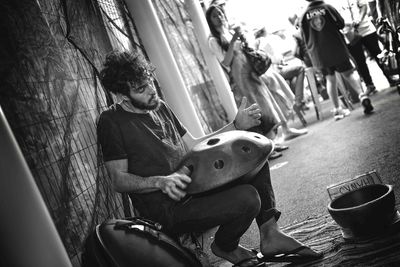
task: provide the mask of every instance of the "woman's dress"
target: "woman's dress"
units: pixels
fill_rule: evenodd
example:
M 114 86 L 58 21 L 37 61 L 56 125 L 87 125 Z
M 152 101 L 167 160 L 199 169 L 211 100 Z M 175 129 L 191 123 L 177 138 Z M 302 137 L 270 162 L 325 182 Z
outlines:
M 274 101 L 267 87 L 262 78 L 255 74 L 244 53 L 239 49 L 235 49 L 233 59 L 230 66 L 222 66 L 224 70 L 228 73 L 230 86 L 236 103 L 239 107 L 242 97 L 247 97 L 249 103 L 257 103 L 261 109 L 261 125 L 255 127 L 249 130 L 258 132 L 265 135 L 280 125 L 281 120 L 275 106 Z M 210 37 L 209 42 L 210 49 L 216 56 L 220 63 L 222 62 L 225 56 L 225 53 L 217 42 L 216 37 Z

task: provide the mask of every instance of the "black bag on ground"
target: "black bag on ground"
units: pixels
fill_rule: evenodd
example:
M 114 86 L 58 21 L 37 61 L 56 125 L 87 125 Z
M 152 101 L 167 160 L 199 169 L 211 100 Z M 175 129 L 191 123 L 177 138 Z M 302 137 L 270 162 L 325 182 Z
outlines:
M 177 241 L 169 236 L 161 230 L 161 225 L 142 218 L 132 218 L 128 219 L 112 219 L 96 226 L 95 230 L 90 234 L 86 240 L 84 250 L 82 256 L 82 267 L 132 267 L 136 266 L 141 267 L 201 267 L 201 263 L 197 259 L 191 252 L 179 245 Z

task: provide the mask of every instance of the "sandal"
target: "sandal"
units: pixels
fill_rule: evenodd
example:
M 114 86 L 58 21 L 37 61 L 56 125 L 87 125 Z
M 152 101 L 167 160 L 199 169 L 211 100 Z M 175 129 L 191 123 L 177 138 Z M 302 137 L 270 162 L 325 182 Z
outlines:
M 318 255 L 305 255 L 299 254 L 299 252 L 305 249 L 310 249 L 310 247 L 306 246 L 301 246 L 297 248 L 292 250 L 285 253 L 282 253 L 270 256 L 263 256 L 258 260 L 265 262 L 283 262 L 298 263 L 302 263 L 322 258 L 324 254 L 320 253 L 316 254 Z
M 260 267 L 265 266 L 265 260 L 264 262 L 260 256 L 259 257 L 260 253 L 256 250 L 254 249 L 250 250 L 254 253 L 254 256 L 247 258 L 244 259 L 240 261 L 233 265 L 231 266 L 234 267 Z M 250 263 L 256 260 L 257 260 L 257 262 L 252 265 L 248 265 Z M 245 263 L 246 265 L 244 265 Z

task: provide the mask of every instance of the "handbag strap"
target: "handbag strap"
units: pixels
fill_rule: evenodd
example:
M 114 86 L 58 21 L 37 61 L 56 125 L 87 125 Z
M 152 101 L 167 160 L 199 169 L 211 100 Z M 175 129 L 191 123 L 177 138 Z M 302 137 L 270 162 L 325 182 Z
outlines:
M 240 36 L 240 40 L 242 45 L 242 48 L 248 48 L 249 46 L 249 44 L 245 36 L 243 35 L 245 34 L 241 34 Z

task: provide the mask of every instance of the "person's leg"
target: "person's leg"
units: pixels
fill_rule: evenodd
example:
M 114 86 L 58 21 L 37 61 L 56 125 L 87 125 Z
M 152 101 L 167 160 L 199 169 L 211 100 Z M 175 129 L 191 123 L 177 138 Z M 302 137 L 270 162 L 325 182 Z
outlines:
M 270 68 L 262 77 L 265 82 L 267 83 L 268 87 L 268 88 L 271 92 L 276 91 L 284 96 L 288 101 L 291 105 L 293 103 L 295 99 L 295 95 L 294 94 L 291 90 L 288 84 L 284 78 L 278 72 L 272 68 Z
M 294 100 L 294 95 L 286 82 L 279 73 L 274 70 L 271 67 L 265 74 L 261 76 L 261 78 L 267 86 L 268 90 L 271 94 L 287 119 L 289 119 L 292 108 Z M 279 79 L 283 80 L 283 87 Z
M 363 37 L 362 38 L 361 40 L 364 46 L 369 52 L 372 58 L 374 58 L 377 64 L 380 68 L 388 81 L 390 81 L 390 75 L 385 72 L 385 69 L 382 62 L 378 59 L 378 55 L 382 52 L 381 48 L 379 46 L 379 42 L 377 32 L 375 32 Z
M 300 65 L 287 65 L 289 66 L 284 66 L 280 69 L 280 73 L 282 77 L 286 80 L 290 80 L 291 81 L 294 77 L 296 80 L 294 89 L 295 99 L 295 103 L 300 105 L 304 97 L 304 67 Z
M 361 41 L 363 45 L 368 51 L 372 58 L 376 59 L 376 58 L 382 51 L 380 47 L 379 46 L 379 42 L 377 32 L 374 32 L 370 34 L 363 37 L 362 37 Z
M 273 188 L 271 180 L 270 170 L 268 161 L 260 170 L 254 177 L 242 181 L 247 182 L 254 187 L 257 191 L 260 198 L 261 205 L 260 206 L 260 211 L 256 217 L 256 221 L 259 227 L 260 226 L 272 218 L 279 219 L 281 213 L 276 209 L 276 202 Z
M 300 242 L 284 233 L 283 233 L 279 227 L 275 218 L 272 218 L 259 227 L 260 233 L 260 251 L 268 262 L 268 257 L 288 252 L 301 247 L 305 245 Z M 298 255 L 311 257 L 318 258 L 322 256 L 322 254 L 315 251 L 308 247 L 304 247 L 299 251 L 297 253 Z
M 259 195 L 257 191 L 252 185 L 246 184 L 237 185 L 200 196 L 192 196 L 185 200 L 176 203 L 169 211 L 169 217 L 168 228 L 174 233 L 202 232 L 217 226 L 220 226 L 215 234 L 215 239 L 211 246 L 212 252 L 217 256 L 225 259 L 233 263 L 236 263 L 244 259 L 254 257 L 254 252 L 239 245 L 239 240 L 249 227 L 259 212 L 261 203 Z
M 242 247 L 238 247 L 239 239 L 249 227 L 254 218 L 256 218 L 257 224 L 261 225 L 273 218 L 277 220 L 281 213 L 275 209 L 275 198 L 272 186 L 268 161 L 267 161 L 257 174 L 249 178 L 243 178 L 236 180 L 233 184 L 225 186 L 214 193 L 207 194 L 200 197 L 194 197 L 185 202 L 179 202 L 171 209 L 172 219 L 170 223 L 172 230 L 179 233 L 203 231 L 219 225 L 221 225 L 215 235 L 215 241 L 212 246 L 212 250 L 215 254 L 228 260 L 234 262 L 252 255 L 248 250 Z
M 273 106 L 279 116 L 280 120 L 280 127 L 281 125 L 283 135 L 285 140 L 293 139 L 294 138 L 307 133 L 309 131 L 306 129 L 299 129 L 291 128 L 288 126 L 288 122 L 282 111 L 279 106 L 276 102 L 271 93 L 268 89 L 267 92 L 271 97 L 272 106 Z
M 366 114 L 370 114 L 373 110 L 374 109 L 370 100 L 367 94 L 362 91 L 361 82 L 358 75 L 357 76 L 353 68 L 345 71 L 341 72 L 343 75 L 343 77 L 348 83 L 353 88 L 359 93 L 359 99 L 360 97 L 361 104 L 364 108 L 364 113 Z
M 213 193 L 190 197 L 186 200 L 177 203 L 170 211 L 172 216 L 169 223 L 172 232 L 176 233 L 201 232 L 217 226 L 220 226 L 215 235 L 215 241 L 218 246 L 225 251 L 232 251 L 237 247 L 240 238 L 248 228 L 260 210 L 260 199 L 256 189 L 253 186 L 245 184 L 246 185 L 239 185 L 224 189 Z
M 260 211 L 256 218 L 256 221 L 260 231 L 260 250 L 264 256 L 274 255 L 280 253 L 290 251 L 303 245 L 298 241 L 282 232 L 277 224 L 279 218 L 281 213 L 275 208 L 275 203 L 276 203 L 273 189 L 271 181 L 270 170 L 267 162 L 260 171 L 248 182 L 255 187 L 260 197 L 261 203 Z M 300 254 L 305 255 L 318 256 L 319 254 L 310 249 L 303 249 Z
M 334 72 L 332 68 L 332 70 L 329 70 L 329 72 L 324 71 L 326 79 L 326 83 L 327 91 L 333 105 L 333 115 L 335 120 L 339 120 L 344 118 L 349 115 L 350 115 L 350 111 L 347 109 L 342 109 L 339 102 L 338 91 L 337 85 L 338 86 L 335 70 Z
M 361 40 L 355 44 L 351 46 L 348 46 L 350 54 L 351 54 L 354 59 L 357 68 L 360 75 L 364 81 L 367 87 L 371 87 L 374 86 L 366 61 L 366 59 L 363 48 L 363 44 Z
M 330 74 L 326 74 L 326 84 L 327 90 L 329 97 L 330 98 L 334 108 L 337 109 L 339 108 L 339 100 L 338 96 L 337 83 L 335 73 L 328 73 Z
M 260 210 L 260 199 L 256 189 L 253 186 L 245 184 L 228 188 L 224 190 L 198 197 L 191 197 L 186 200 L 177 203 L 170 211 L 172 217 L 169 224 L 172 232 L 177 233 L 200 232 L 219 226 L 214 241 L 211 245 L 211 249 L 214 254 L 232 263 L 236 263 L 242 260 L 254 257 L 254 253 L 250 250 L 239 245 L 239 240 L 249 227 Z M 250 263 L 256 264 L 256 259 Z
M 350 69 L 339 73 L 343 74 L 343 76 L 342 76 L 347 82 L 359 95 L 362 94 L 363 94 L 363 92 L 360 79 L 358 75 L 356 74 L 354 69 Z
M 306 121 L 303 116 L 302 112 L 307 108 L 304 102 L 303 103 L 304 97 L 304 78 L 305 72 L 303 67 L 302 66 L 301 70 L 296 78 L 295 89 L 295 104 L 293 105 L 293 109 L 294 111 L 302 122 L 305 127 L 307 125 Z
M 297 105 L 302 105 L 302 104 L 304 97 L 304 76 L 305 74 L 304 69 L 302 66 L 301 70 L 296 79 L 295 91 L 295 95 L 296 99 L 295 101 Z

